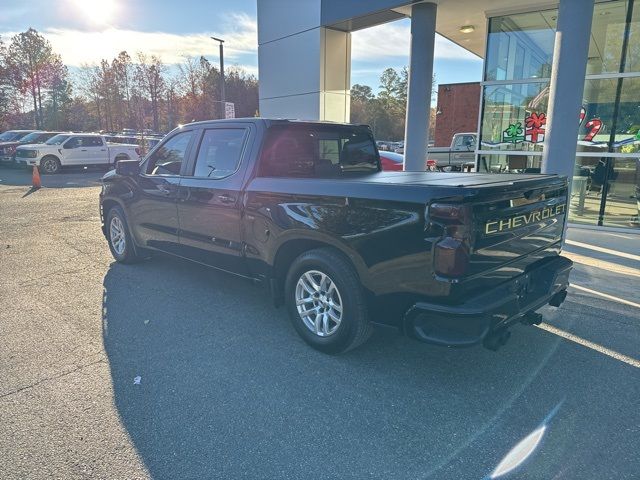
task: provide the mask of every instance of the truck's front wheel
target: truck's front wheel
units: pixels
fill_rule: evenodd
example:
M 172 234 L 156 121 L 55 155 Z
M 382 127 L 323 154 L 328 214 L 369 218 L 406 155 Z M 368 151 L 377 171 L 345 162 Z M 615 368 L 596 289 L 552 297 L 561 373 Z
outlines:
M 58 173 L 61 169 L 61 164 L 58 158 L 52 155 L 48 155 L 43 158 L 40 162 L 40 169 L 43 173 L 50 174 L 54 174 Z
M 366 299 L 357 274 L 352 266 L 341 256 L 330 249 L 321 248 L 305 252 L 294 261 L 289 270 L 285 284 L 286 303 L 293 326 L 301 337 L 311 346 L 325 353 L 341 353 L 356 347 L 365 341 L 371 333 L 371 327 L 368 320 Z

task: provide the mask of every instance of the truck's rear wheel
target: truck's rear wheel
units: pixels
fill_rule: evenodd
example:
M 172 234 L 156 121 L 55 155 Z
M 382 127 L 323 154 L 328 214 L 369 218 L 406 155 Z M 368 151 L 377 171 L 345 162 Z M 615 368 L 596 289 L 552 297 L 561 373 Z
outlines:
M 331 249 L 320 248 L 303 253 L 291 265 L 285 283 L 285 300 L 293 326 L 305 342 L 320 351 L 333 354 L 347 351 L 356 347 L 367 340 L 371 332 L 371 326 L 368 320 L 366 300 L 360 281 L 352 265 Z
M 54 156 L 50 155 L 44 157 L 40 162 L 40 169 L 43 173 L 48 174 L 55 174 L 59 172 L 61 168 L 60 160 Z

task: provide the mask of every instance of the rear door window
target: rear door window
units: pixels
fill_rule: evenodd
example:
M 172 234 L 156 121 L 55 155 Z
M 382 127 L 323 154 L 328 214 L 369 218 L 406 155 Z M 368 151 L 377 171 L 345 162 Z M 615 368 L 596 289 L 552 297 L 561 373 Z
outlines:
M 242 128 L 217 128 L 205 130 L 199 147 L 193 176 L 198 177 L 204 177 L 218 179 L 227 177 L 231 175 L 238 169 L 248 132 L 248 129 Z
M 96 136 L 97 137 L 85 137 L 83 140 L 83 146 L 90 147 L 96 147 L 103 146 L 103 142 L 101 138 Z

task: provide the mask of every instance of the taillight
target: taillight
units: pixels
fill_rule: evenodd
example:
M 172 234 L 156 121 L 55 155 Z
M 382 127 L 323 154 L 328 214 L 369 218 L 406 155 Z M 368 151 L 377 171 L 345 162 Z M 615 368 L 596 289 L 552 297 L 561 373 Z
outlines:
M 10 146 L 6 148 L 5 151 L 8 154 L 13 154 L 16 150 L 16 146 Z
M 434 270 L 437 275 L 448 277 L 459 277 L 465 274 L 469 263 L 469 254 L 470 236 L 472 220 L 471 206 L 459 204 L 434 203 L 429 206 L 426 213 L 428 221 L 438 225 L 442 228 L 442 239 L 435 244 L 434 251 Z

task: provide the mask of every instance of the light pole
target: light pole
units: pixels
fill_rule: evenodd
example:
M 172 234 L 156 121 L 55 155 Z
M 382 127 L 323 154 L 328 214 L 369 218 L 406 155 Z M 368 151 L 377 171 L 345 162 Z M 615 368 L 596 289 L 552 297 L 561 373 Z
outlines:
M 223 105 L 223 111 L 225 110 L 226 106 L 225 84 L 224 65 L 224 40 L 214 37 L 209 37 L 212 39 L 219 42 L 219 59 L 220 63 L 221 85 L 221 101 Z

